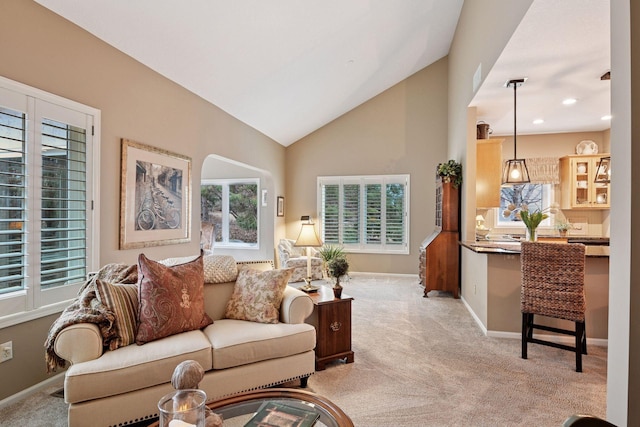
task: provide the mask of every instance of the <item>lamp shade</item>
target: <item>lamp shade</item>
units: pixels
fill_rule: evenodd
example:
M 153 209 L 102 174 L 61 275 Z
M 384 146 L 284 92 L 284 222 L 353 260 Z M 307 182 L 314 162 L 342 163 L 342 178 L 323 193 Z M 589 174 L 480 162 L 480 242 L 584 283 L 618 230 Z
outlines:
M 526 163 L 524 159 L 512 159 L 506 161 L 504 167 L 502 177 L 502 181 L 503 185 L 509 185 L 529 183 L 530 180 Z
M 293 246 L 300 247 L 319 247 L 323 245 L 317 234 L 313 223 L 303 223 L 298 237 Z
M 611 157 L 602 157 L 598 163 L 595 176 L 594 183 L 598 183 L 605 184 L 610 183 L 611 167 Z
M 521 85 L 525 82 L 526 78 L 521 79 L 514 79 L 507 81 L 505 87 L 513 87 L 514 101 L 514 134 L 513 138 L 514 150 L 514 154 L 513 159 L 505 161 L 502 177 L 502 185 L 509 186 L 517 184 L 523 184 L 531 182 L 526 165 L 525 159 L 517 159 L 517 152 L 517 87 Z

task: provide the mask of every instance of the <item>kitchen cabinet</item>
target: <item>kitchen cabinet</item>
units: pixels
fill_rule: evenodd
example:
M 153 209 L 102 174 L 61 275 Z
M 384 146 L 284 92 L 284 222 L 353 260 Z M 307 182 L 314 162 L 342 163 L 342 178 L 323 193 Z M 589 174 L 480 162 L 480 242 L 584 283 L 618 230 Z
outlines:
M 500 206 L 500 193 L 502 165 L 502 147 L 503 139 L 478 139 L 476 146 L 476 208 L 488 208 Z
M 607 171 L 598 167 L 602 157 L 610 157 L 610 154 L 604 153 L 605 154 L 585 155 L 571 155 L 560 158 L 561 180 L 561 188 L 562 192 L 561 199 L 561 209 L 610 209 L 610 183 L 594 183 L 596 177 L 603 178 Z

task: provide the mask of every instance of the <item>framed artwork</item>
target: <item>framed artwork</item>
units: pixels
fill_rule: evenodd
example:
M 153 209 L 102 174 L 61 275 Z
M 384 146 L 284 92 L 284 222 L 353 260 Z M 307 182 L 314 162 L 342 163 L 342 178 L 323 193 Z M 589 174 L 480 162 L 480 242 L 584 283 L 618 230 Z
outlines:
M 190 242 L 191 173 L 191 158 L 126 139 L 121 140 L 121 190 L 120 213 L 120 249 L 128 249 Z
M 284 215 L 284 197 L 280 196 L 278 196 L 277 199 L 277 216 L 279 217 L 283 217 Z

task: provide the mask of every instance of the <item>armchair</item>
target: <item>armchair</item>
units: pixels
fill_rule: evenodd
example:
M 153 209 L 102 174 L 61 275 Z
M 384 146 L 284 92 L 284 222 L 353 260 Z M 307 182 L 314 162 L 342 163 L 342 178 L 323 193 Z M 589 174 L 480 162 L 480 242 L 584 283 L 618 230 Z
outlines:
M 297 247 L 294 246 L 294 240 L 286 239 L 281 239 L 277 247 L 278 259 L 280 268 L 292 268 L 293 272 L 289 282 L 302 282 L 307 276 L 307 260 L 305 248 Z M 322 260 L 319 255 L 319 252 L 314 248 L 310 248 L 312 256 L 311 259 L 311 280 L 319 280 L 323 278 L 322 269 Z

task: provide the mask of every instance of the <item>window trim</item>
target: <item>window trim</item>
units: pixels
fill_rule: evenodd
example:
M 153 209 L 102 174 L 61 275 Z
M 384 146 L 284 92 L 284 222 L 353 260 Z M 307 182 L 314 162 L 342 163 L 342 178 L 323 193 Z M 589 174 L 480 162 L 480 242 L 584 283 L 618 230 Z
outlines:
M 201 180 L 200 185 L 223 185 L 223 194 L 222 207 L 224 215 L 228 216 L 229 192 L 228 194 L 229 185 L 236 184 L 255 184 L 257 188 L 256 193 L 256 211 L 257 224 L 256 229 L 257 237 L 257 241 L 255 245 L 244 243 L 223 243 L 215 242 L 215 235 L 212 244 L 216 249 L 235 250 L 259 250 L 261 243 L 260 235 L 261 223 L 261 194 L 262 194 L 260 178 L 227 178 L 223 179 L 210 178 Z M 228 220 L 222 224 L 223 228 L 227 230 L 226 232 L 228 235 Z
M 86 247 L 87 270 L 91 271 L 99 268 L 100 252 L 100 192 L 100 155 L 101 111 L 97 109 L 63 97 L 41 90 L 7 78 L 0 76 L 0 88 L 8 98 L 26 100 L 29 108 L 34 108 L 37 100 L 62 108 L 93 117 L 91 128 L 86 128 L 92 140 L 87 145 L 87 163 L 86 186 L 88 194 L 88 202 L 92 206 L 88 209 L 87 220 L 87 243 Z M 77 290 L 62 293 L 61 299 L 45 304 L 41 295 L 49 291 L 28 284 L 26 289 L 0 295 L 0 329 L 61 312 L 77 294 Z M 30 117 L 27 132 L 29 141 L 34 141 L 34 117 Z M 39 270 L 36 275 L 29 266 L 28 274 L 33 278 L 39 277 Z M 70 285 L 69 289 L 75 287 L 79 289 L 81 283 L 74 285 Z M 28 168 L 34 167 L 28 164 Z
M 393 174 L 391 175 L 370 175 L 348 176 L 321 176 L 317 177 L 317 208 L 316 215 L 320 236 L 324 236 L 324 226 L 322 214 L 323 210 L 322 201 L 322 186 L 328 184 L 339 185 L 340 189 L 339 194 L 342 195 L 342 186 L 346 184 L 358 184 L 361 189 L 359 197 L 360 201 L 359 206 L 359 220 L 361 224 L 365 224 L 364 217 L 366 210 L 366 193 L 365 186 L 368 184 L 381 184 L 383 188 L 381 194 L 386 194 L 386 185 L 391 184 L 403 184 L 405 188 L 404 197 L 404 230 L 405 240 L 403 244 L 397 245 L 387 245 L 386 242 L 378 244 L 370 244 L 364 243 L 364 230 L 360 230 L 360 237 L 361 242 L 357 244 L 340 244 L 344 249 L 348 253 L 385 254 L 398 254 L 405 255 L 410 254 L 410 174 Z M 342 218 L 338 221 L 342 224 Z
M 521 230 L 523 233 L 526 227 L 522 221 L 501 221 L 502 216 L 501 207 L 493 208 L 494 212 L 494 220 L 492 226 L 495 231 L 507 232 L 510 230 Z M 555 199 L 556 187 L 552 184 L 539 184 L 537 185 L 547 186 L 547 191 L 543 191 L 542 206 L 549 207 Z M 555 215 L 549 212 L 549 217 L 543 221 L 538 228 L 540 230 L 552 230 L 554 229 L 553 225 L 555 221 Z

